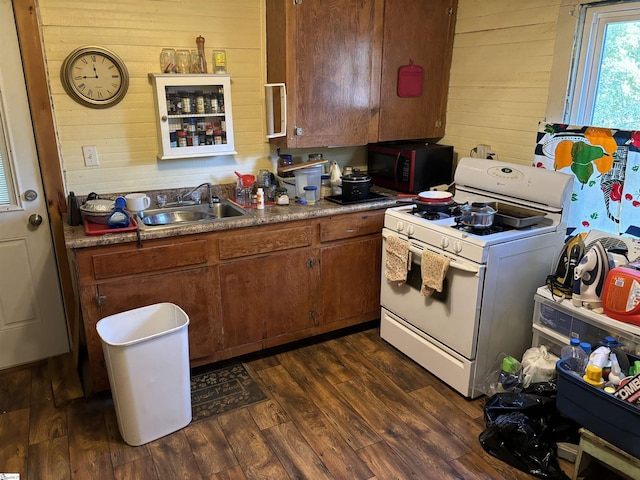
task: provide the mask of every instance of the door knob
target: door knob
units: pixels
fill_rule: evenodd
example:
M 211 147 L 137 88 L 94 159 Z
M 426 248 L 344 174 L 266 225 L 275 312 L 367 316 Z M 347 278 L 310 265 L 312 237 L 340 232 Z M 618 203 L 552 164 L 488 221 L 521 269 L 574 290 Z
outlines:
M 31 214 L 29 218 L 29 224 L 33 226 L 37 227 L 42 224 L 43 219 L 41 215 L 37 214 Z

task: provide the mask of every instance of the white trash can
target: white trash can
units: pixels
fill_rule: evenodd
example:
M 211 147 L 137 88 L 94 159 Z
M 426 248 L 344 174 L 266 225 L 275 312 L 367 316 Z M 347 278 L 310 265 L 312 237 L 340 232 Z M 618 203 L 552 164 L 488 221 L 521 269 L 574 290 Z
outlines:
M 105 317 L 95 325 L 101 340 L 120 433 L 127 444 L 134 446 L 142 445 L 181 429 L 190 423 L 192 418 L 188 340 L 189 317 L 179 306 L 169 303 L 160 303 Z

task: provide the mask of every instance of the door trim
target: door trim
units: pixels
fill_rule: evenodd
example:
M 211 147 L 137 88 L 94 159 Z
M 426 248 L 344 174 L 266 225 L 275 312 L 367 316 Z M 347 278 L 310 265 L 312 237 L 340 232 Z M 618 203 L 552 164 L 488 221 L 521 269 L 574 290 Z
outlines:
M 66 196 L 61 168 L 53 113 L 50 101 L 49 85 L 38 19 L 36 0 L 12 0 L 21 55 L 24 67 L 26 87 L 31 113 L 34 134 L 51 228 L 66 317 L 71 340 L 71 349 L 76 366 L 78 362 L 79 323 L 79 312 L 75 305 L 74 291 L 70 267 L 65 245 L 63 219 L 67 211 Z

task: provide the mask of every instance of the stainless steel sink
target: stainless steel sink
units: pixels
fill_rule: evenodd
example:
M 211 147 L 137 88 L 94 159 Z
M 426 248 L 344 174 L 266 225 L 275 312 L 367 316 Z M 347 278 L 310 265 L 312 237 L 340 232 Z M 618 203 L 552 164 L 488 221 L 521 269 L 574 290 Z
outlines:
M 231 219 L 251 216 L 252 215 L 239 207 L 225 200 L 222 200 L 210 207 L 208 204 L 192 205 L 183 205 L 167 208 L 150 209 L 140 212 L 136 216 L 136 220 L 140 228 L 145 229 L 175 226 L 206 222 L 214 222 L 223 221 Z

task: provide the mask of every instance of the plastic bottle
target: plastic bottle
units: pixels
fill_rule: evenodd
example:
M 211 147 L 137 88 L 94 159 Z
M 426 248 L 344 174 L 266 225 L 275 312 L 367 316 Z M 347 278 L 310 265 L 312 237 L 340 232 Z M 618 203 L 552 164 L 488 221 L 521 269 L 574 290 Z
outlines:
M 330 186 L 331 184 L 332 195 L 340 195 L 342 192 L 341 178 L 341 174 L 340 169 L 336 161 L 332 161 L 331 164 L 329 173 L 330 177 Z
M 626 353 L 623 348 L 626 344 L 619 342 L 617 338 L 612 336 L 605 336 L 604 340 L 600 340 L 599 345 L 607 347 L 610 349 L 610 353 L 616 355 L 620 368 L 624 371 L 628 371 L 629 366 L 629 362 Z M 603 376 L 606 380 L 612 368 L 611 361 L 609 361 L 608 364 L 603 367 Z
M 587 342 L 580 342 L 580 346 L 586 353 L 588 357 L 591 353 L 592 349 L 591 344 L 590 344 Z
M 121 228 L 128 227 L 130 223 L 130 218 L 129 214 L 125 211 L 126 205 L 126 201 L 124 197 L 117 197 L 115 201 L 115 205 L 107 221 L 109 228 Z
M 502 359 L 502 369 L 499 375 L 498 381 L 501 391 L 505 392 L 512 391 L 516 388 L 522 388 L 522 382 L 518 373 L 521 367 L 520 363 L 514 357 L 508 356 Z
M 265 206 L 264 201 L 264 191 L 262 187 L 257 188 L 257 209 L 264 209 Z
M 581 347 L 579 338 L 571 338 L 570 344 L 562 347 L 561 352 L 561 359 L 566 361 L 568 369 L 582 375 L 584 373 L 588 360 L 588 356 L 585 351 Z

